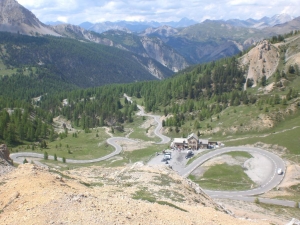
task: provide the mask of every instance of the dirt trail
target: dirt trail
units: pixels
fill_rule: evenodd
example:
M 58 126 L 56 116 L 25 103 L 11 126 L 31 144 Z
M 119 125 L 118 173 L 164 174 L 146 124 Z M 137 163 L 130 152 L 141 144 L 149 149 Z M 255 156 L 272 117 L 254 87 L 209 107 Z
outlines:
M 285 129 L 281 131 L 276 132 L 262 135 L 257 135 L 245 137 L 232 139 L 225 140 L 224 142 L 228 142 L 240 140 L 243 140 L 251 138 L 260 137 L 258 138 L 265 137 L 270 136 L 270 135 L 282 133 L 292 130 L 299 128 L 300 128 L 300 126 L 297 126 L 293 127 L 289 129 Z

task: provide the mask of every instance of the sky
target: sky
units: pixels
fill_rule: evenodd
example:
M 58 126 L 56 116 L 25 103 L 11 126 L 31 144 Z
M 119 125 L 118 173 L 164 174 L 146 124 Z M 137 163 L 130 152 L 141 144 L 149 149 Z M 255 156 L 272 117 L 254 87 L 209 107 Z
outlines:
M 276 14 L 286 13 L 294 17 L 300 16 L 300 0 L 212 0 L 187 0 L 183 1 L 169 0 L 16 0 L 22 5 L 34 13 L 42 22 L 57 21 L 61 21 L 66 23 L 77 24 L 87 21 L 94 23 L 98 22 L 123 20 L 130 21 L 156 21 L 160 22 L 177 21 L 185 17 L 201 22 L 207 19 L 217 20 L 221 19 L 225 20 L 230 19 L 249 19 L 247 18 L 259 19 L 265 16 L 271 17 Z

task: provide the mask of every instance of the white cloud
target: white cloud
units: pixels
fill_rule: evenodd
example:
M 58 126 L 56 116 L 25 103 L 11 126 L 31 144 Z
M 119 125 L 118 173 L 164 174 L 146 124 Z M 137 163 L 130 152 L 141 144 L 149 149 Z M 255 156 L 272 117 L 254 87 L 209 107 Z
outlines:
M 138 21 L 143 20 L 152 21 L 150 20 L 161 21 L 179 20 L 184 17 L 200 21 L 207 19 L 228 19 L 235 18 L 244 19 L 253 18 L 258 19 L 264 16 L 272 16 L 276 14 L 285 13 L 289 14 L 295 17 L 299 16 L 300 0 L 251 0 L 216 0 L 212 1 L 202 0 L 188 0 L 184 1 L 164 0 L 83 0 L 18 0 L 19 3 L 33 12 L 38 18 L 44 22 L 51 21 L 55 21 L 60 18 L 70 23 L 77 24 L 86 21 L 94 22 L 105 21 L 128 20 L 134 20 Z
M 66 23 L 70 22 L 68 21 L 68 17 L 60 16 L 58 16 L 56 20 L 59 21 Z

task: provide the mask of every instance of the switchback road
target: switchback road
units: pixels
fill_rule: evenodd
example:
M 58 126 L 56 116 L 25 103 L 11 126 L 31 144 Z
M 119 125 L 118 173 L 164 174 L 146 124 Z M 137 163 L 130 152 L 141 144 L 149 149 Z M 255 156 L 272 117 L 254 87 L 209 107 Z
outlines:
M 111 145 L 115 148 L 115 151 L 105 156 L 99 158 L 88 160 L 84 160 L 66 159 L 67 164 L 68 163 L 75 163 L 79 164 L 92 163 L 103 161 L 108 159 L 121 153 L 122 149 L 122 147 L 117 143 L 121 141 L 132 142 L 136 142 L 138 141 L 134 140 L 124 137 L 112 137 L 108 139 L 107 138 L 107 143 Z M 157 143 L 158 144 L 166 144 L 170 142 L 170 138 L 161 134 L 162 124 L 160 120 L 160 116 L 156 115 L 146 114 L 144 111 L 143 107 L 139 105 L 137 105 L 140 111 L 136 115 L 152 117 L 155 120 L 157 124 L 154 132 L 157 137 L 161 138 L 161 142 Z M 14 153 L 10 154 L 10 158 L 15 162 L 19 164 L 22 164 L 24 159 L 27 158 L 37 158 L 42 159 L 44 158 L 44 154 L 35 153 L 29 152 L 20 152 L 18 153 Z M 124 95 L 128 100 L 128 101 L 132 102 L 131 98 L 125 94 Z M 49 156 L 48 159 L 50 159 L 54 160 L 54 156 Z M 62 158 L 58 157 L 57 160 L 62 162 Z M 44 165 L 37 161 L 36 163 L 40 165 Z

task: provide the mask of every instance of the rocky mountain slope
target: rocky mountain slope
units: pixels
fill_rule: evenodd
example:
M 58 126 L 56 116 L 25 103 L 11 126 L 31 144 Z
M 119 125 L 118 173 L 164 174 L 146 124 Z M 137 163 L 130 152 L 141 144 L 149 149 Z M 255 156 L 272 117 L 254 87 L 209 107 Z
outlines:
M 265 32 L 271 34 L 276 34 L 274 35 L 281 34 L 285 34 L 295 30 L 300 30 L 300 17 L 298 17 L 292 20 L 282 24 L 278 24 L 272 27 L 268 27 L 262 30 Z
M 214 202 L 198 187 L 192 183 L 183 179 L 169 169 L 161 168 L 156 169 L 135 164 L 131 167 L 108 169 L 97 167 L 69 171 L 64 173 L 56 171 L 50 172 L 30 164 L 20 165 L 14 172 L 0 177 L 0 194 L 1 224 L 102 224 L 268 224 L 268 221 L 259 220 L 255 221 L 235 218 L 225 212 L 227 211 Z
M 247 71 L 247 79 L 253 79 L 254 83 L 255 87 L 264 75 L 268 78 L 273 75 L 277 68 L 280 60 L 280 54 L 279 49 L 274 46 L 268 41 L 264 40 L 256 45 L 256 47 L 255 47 L 246 54 L 240 58 L 240 63 Z
M 10 153 L 6 145 L 2 144 L 1 146 L 0 144 L 0 176 L 7 173 L 11 172 L 14 168 L 12 165 L 12 161 L 9 156 Z
M 78 26 L 62 24 L 52 27 L 46 25 L 42 23 L 36 18 L 34 14 L 19 4 L 14 0 L 4 0 L 0 2 L 0 31 L 23 34 L 33 36 L 49 35 L 56 36 L 61 36 L 83 41 L 88 42 L 86 41 L 113 46 L 113 42 L 104 38 L 99 37 L 98 34 L 85 30 Z M 175 63 L 169 60 L 154 58 L 149 57 L 147 54 L 141 56 L 133 56 L 135 63 L 139 64 L 145 72 L 138 72 L 141 74 L 148 74 L 142 80 L 161 79 L 166 78 L 172 74 L 172 70 L 177 71 L 187 66 L 187 62 L 179 63 Z M 140 80 L 134 74 L 135 78 L 131 79 L 120 76 L 119 81 L 117 79 L 113 82 L 130 82 Z M 112 63 L 120 63 L 120 59 L 115 58 Z M 68 59 L 68 61 L 73 61 L 73 59 Z M 126 50 L 126 48 L 121 48 L 122 50 Z M 131 68 L 134 66 L 130 66 L 126 68 Z M 119 73 L 125 70 L 119 70 Z M 158 63 L 159 59 L 162 64 Z M 133 70 L 131 73 L 136 74 Z M 119 43 L 115 45 L 119 47 Z M 181 61 L 185 60 L 181 57 Z M 165 51 L 163 48 L 161 52 Z M 168 64 L 168 67 L 164 66 Z M 53 67 L 59 67 L 58 65 Z M 150 74 L 153 76 L 148 76 Z M 95 80 L 96 78 L 91 78 Z
M 233 26 L 223 21 L 212 21 L 208 20 L 201 23 L 181 29 L 175 29 L 167 26 L 156 28 L 148 29 L 140 35 L 145 36 L 154 36 L 159 38 L 167 45 L 183 56 L 190 64 L 194 64 L 212 61 L 225 57 L 234 55 L 246 49 L 258 40 L 262 39 L 265 35 L 262 31 L 256 29 Z
M 34 14 L 22 6 L 15 0 L 0 0 L 0 31 L 3 31 L 23 34 L 30 35 L 49 35 L 60 36 L 55 32 L 51 28 L 44 24 L 39 21 Z
M 253 79 L 254 85 L 255 86 L 258 84 L 263 76 L 266 76 L 267 79 L 274 75 L 279 68 L 279 64 L 281 59 L 284 65 L 281 72 L 288 73 L 289 67 L 296 65 L 300 66 L 300 35 L 296 35 L 289 38 L 286 38 L 284 42 L 273 44 L 266 40 L 260 42 L 253 48 L 247 53 L 242 56 L 239 60 L 240 64 L 246 71 L 246 79 Z M 282 55 L 283 51 L 285 54 Z
M 53 27 L 53 29 L 62 36 L 82 40 L 86 40 L 100 44 L 116 47 L 122 50 L 132 52 L 148 59 L 149 63 L 147 64 L 146 68 L 148 68 L 150 73 L 160 79 L 165 77 L 165 74 L 157 67 L 155 67 L 155 62 L 152 61 L 154 60 L 158 62 L 170 70 L 176 72 L 185 68 L 189 65 L 184 58 L 173 49 L 166 45 L 164 42 L 157 38 L 145 37 L 140 37 L 136 35 L 126 32 L 118 30 L 113 30 L 105 32 L 100 34 L 86 30 L 78 26 L 67 24 L 61 24 Z M 154 68 L 150 69 L 152 64 Z
M 51 36 L 39 37 L 35 37 L 6 33 L 0 34 L 0 44 L 1 48 L 4 52 L 0 52 L 0 59 L 7 68 L 38 67 L 45 69 L 62 81 L 81 87 L 85 87 L 98 86 L 111 83 L 125 83 L 148 80 L 161 79 L 171 76 L 173 72 L 154 60 L 150 58 L 143 57 L 133 53 L 108 46 L 91 43 L 83 43 L 76 40 L 65 38 L 59 38 Z M 0 71 L 5 75 L 6 71 Z
M 54 26 L 47 26 L 43 24 L 29 11 L 20 5 L 14 0 L 2 0 L 0 27 L 0 31 L 18 32 L 22 34 L 33 35 L 43 35 L 48 34 L 58 36 L 58 35 L 83 41 L 87 41 L 114 47 L 137 54 L 141 57 L 136 61 L 156 78 L 161 79 L 170 75 L 170 71 L 176 72 L 185 68 L 192 64 L 207 62 L 234 55 L 246 49 L 256 42 L 273 35 L 279 33 L 289 32 L 294 29 L 300 29 L 297 19 L 289 21 L 291 18 L 287 15 L 277 15 L 271 18 L 263 18 L 258 21 L 248 19 L 248 25 L 240 21 L 217 21 L 207 20 L 201 23 L 195 24 L 195 21 L 191 21 L 187 19 L 183 19 L 177 23 L 164 23 L 165 25 L 159 23 L 151 22 L 142 24 L 138 22 L 128 22 L 124 21 L 99 23 L 98 24 L 84 23 L 82 27 L 68 24 L 61 24 Z M 256 29 L 254 24 L 263 23 L 269 26 L 287 21 L 290 22 L 275 27 L 262 30 Z M 139 32 L 146 30 L 139 35 L 131 33 L 132 30 L 139 29 Z M 102 32 L 108 29 L 114 29 L 101 34 L 95 32 Z M 178 27 L 173 28 L 169 26 Z
M 282 14 L 278 14 L 271 17 L 264 17 L 258 20 L 252 19 L 250 18 L 246 20 L 232 19 L 225 21 L 232 25 L 237 26 L 253 28 L 262 29 L 267 27 L 271 27 L 276 25 L 285 23 L 291 21 L 293 18 L 289 15 L 284 13 Z
M 79 25 L 85 29 L 99 33 L 105 32 L 109 30 L 117 30 L 133 32 L 141 32 L 148 28 L 166 26 L 171 26 L 175 28 L 181 27 L 185 27 L 193 25 L 197 23 L 196 21 L 188 19 L 189 18 L 183 18 L 179 21 L 162 22 L 150 21 L 152 22 L 143 21 L 120 21 L 112 22 L 108 21 L 94 24 L 89 22 L 85 22 Z

